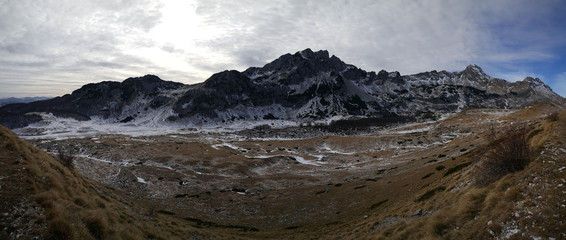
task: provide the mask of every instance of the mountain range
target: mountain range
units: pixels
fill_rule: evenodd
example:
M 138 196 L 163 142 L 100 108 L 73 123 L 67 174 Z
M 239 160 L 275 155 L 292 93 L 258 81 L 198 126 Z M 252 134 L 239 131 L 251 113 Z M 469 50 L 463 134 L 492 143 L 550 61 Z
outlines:
M 11 97 L 7 98 L 1 98 L 0 101 L 0 107 L 6 105 L 16 103 L 26 103 L 43 100 L 50 99 L 50 97 L 26 97 L 20 98 Z
M 242 72 L 232 70 L 216 73 L 204 82 L 190 85 L 163 80 L 153 75 L 126 79 L 122 82 L 102 82 L 85 85 L 69 94 L 51 99 L 26 103 L 9 104 L 0 108 L 0 123 L 10 128 L 19 128 L 42 120 L 36 112 L 47 112 L 59 117 L 70 117 L 80 120 L 101 119 L 110 123 L 171 124 L 180 124 L 188 126 L 227 124 L 241 121 L 260 120 L 288 120 L 296 122 L 309 122 L 335 118 L 354 117 L 368 117 L 373 119 L 402 117 L 409 118 L 436 117 L 440 114 L 476 108 L 518 109 L 542 102 L 553 102 L 564 104 L 565 100 L 539 79 L 528 77 L 516 83 L 488 76 L 478 65 L 469 65 L 461 72 L 433 71 L 409 75 L 382 70 L 378 72 L 368 72 L 343 61 L 324 50 L 315 52 L 307 49 L 293 54 L 286 54 L 262 67 L 251 67 Z

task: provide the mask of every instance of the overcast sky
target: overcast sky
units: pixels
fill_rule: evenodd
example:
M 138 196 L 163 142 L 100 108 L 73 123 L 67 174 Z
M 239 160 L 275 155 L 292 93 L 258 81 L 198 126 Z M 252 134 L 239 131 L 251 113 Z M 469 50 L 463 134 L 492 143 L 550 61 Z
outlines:
M 69 93 L 87 83 L 106 81 L 120 81 L 132 77 L 154 74 L 166 80 L 187 83 L 202 82 L 214 73 L 228 69 L 244 70 L 251 66 L 262 66 L 282 55 L 310 48 L 314 51 L 324 49 L 348 63 L 369 71 L 400 71 L 403 75 L 433 70 L 461 71 L 469 64 L 479 64 L 488 75 L 514 81 L 522 80 L 527 76 L 540 78 L 562 96 L 566 96 L 566 1 L 557 0 L 451 1 L 447 0 L 413 1 L 407 0 L 327 1 L 240 0 L 236 1 L 192 0 L 166 1 L 144 0 L 0 0 L 0 97 L 47 96 L 58 96 Z

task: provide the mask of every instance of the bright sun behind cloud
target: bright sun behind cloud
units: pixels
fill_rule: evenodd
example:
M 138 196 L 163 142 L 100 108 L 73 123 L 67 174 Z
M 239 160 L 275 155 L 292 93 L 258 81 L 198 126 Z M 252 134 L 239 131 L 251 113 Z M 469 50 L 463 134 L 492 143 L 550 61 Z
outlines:
M 221 38 L 225 35 L 224 29 L 213 26 L 207 26 L 202 17 L 196 13 L 197 5 L 195 1 L 178 1 L 167 1 L 161 9 L 162 17 L 159 23 L 147 33 L 146 38 L 151 40 L 153 44 L 139 48 L 130 48 L 126 53 L 143 58 L 162 68 L 178 71 L 192 72 L 202 78 L 208 77 L 208 74 L 198 74 L 199 69 L 194 65 L 194 61 L 203 56 L 208 57 L 199 61 L 207 62 L 219 60 L 225 57 L 218 53 L 206 48 L 206 42 Z
M 253 66 L 261 66 L 286 53 L 292 53 L 308 48 L 315 50 L 326 50 L 347 62 L 368 71 L 389 70 L 409 74 L 434 70 L 460 71 L 469 64 L 477 64 L 495 77 L 525 78 L 519 73 L 532 73 L 548 83 L 561 87 L 554 79 L 564 69 L 559 69 L 565 56 L 566 36 L 563 25 L 566 9 L 564 1 L 552 1 L 534 2 L 526 0 L 476 1 L 451 1 L 433 0 L 424 2 L 412 0 L 380 1 L 286 1 L 243 0 L 235 1 L 201 0 L 174 0 L 98 1 L 80 0 L 69 2 L 54 0 L 5 1 L 0 6 L 0 83 L 4 86 L 0 91 L 0 97 L 45 95 L 59 96 L 88 83 L 111 80 L 116 81 L 147 74 L 155 74 L 164 79 L 190 84 L 204 81 L 214 73 L 232 69 L 241 71 Z M 40 82 L 43 86 L 41 92 L 29 85 Z

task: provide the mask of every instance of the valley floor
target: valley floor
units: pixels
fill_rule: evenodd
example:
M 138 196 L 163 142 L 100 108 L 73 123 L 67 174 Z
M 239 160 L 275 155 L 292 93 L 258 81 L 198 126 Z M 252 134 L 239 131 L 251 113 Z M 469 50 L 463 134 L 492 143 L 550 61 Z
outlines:
M 519 111 L 482 109 L 465 111 L 437 121 L 403 125 L 366 131 L 362 134 L 305 134 L 302 138 L 300 132 L 313 131 L 317 128 L 295 128 L 298 137 L 284 138 L 275 131 L 257 131 L 192 133 L 171 133 L 147 136 L 139 135 L 104 134 L 58 139 L 44 136 L 27 140 L 47 152 L 65 151 L 74 156 L 75 171 L 112 192 L 110 199 L 121 199 L 122 204 L 137 218 L 155 221 L 167 226 L 163 230 L 177 233 L 160 236 L 156 233 L 146 234 L 144 238 L 187 238 L 191 239 L 224 238 L 356 239 L 365 238 L 389 239 L 456 238 L 565 238 L 566 198 L 566 112 L 562 112 L 556 121 L 550 121 L 547 116 L 563 109 L 553 104 L 540 104 L 534 107 Z M 476 185 L 475 179 L 498 131 L 511 124 L 529 126 L 533 129 L 529 137 L 533 150 L 533 162 L 524 170 L 482 187 Z M 105 235 L 122 238 L 116 233 Z M 88 194 L 101 194 L 96 191 Z

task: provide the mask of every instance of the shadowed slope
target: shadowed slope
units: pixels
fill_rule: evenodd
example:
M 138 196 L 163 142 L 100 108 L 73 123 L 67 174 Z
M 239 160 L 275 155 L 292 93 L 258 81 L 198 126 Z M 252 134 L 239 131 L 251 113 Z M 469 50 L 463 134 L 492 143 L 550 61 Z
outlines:
M 181 239 L 191 235 L 201 236 L 190 227 L 178 226 L 165 215 L 160 215 L 147 208 L 140 202 L 134 202 L 126 196 L 119 192 L 103 186 L 86 178 L 76 170 L 64 166 L 52 156 L 34 147 L 30 144 L 18 138 L 15 134 L 0 125 L 0 213 L 0 239 L 6 239 L 33 238 L 38 237 L 42 239 Z

